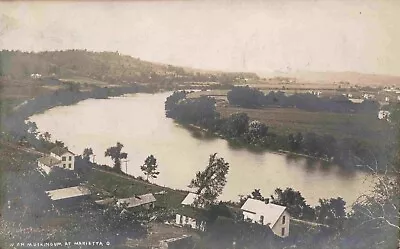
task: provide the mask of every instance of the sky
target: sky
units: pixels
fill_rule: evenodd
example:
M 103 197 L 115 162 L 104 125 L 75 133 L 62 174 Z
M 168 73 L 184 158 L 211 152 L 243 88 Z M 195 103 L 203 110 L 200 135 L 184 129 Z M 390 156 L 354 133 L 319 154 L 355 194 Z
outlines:
M 10 49 L 28 51 L 76 49 L 86 49 L 96 51 L 116 51 L 146 60 L 196 68 L 230 71 L 273 72 L 314 71 L 353 71 L 365 73 L 400 75 L 400 5 L 400 1 L 370 0 L 338 0 L 332 1 L 310 0 L 266 0 L 262 1 L 250 0 L 244 1 L 226 0 L 214 1 L 202 0 L 198 1 L 107 1 L 69 2 L 65 1 L 23 2 L 0 2 L 0 49 Z

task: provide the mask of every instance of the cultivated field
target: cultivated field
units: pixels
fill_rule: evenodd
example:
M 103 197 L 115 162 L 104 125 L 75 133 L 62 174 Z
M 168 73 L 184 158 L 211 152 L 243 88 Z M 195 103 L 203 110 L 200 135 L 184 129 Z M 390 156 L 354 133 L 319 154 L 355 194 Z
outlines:
M 282 134 L 287 134 L 297 132 L 314 132 L 320 134 L 330 134 L 337 138 L 350 137 L 357 137 L 362 139 L 371 138 L 371 139 L 380 138 L 383 133 L 388 130 L 388 124 L 386 121 L 378 120 L 377 116 L 369 114 L 348 114 L 321 112 L 309 112 L 293 108 L 275 108 L 253 109 L 242 108 L 227 106 L 218 106 L 216 111 L 220 112 L 223 117 L 226 117 L 233 113 L 240 112 L 245 112 L 253 120 L 258 120 L 266 124 L 270 129 L 270 131 Z

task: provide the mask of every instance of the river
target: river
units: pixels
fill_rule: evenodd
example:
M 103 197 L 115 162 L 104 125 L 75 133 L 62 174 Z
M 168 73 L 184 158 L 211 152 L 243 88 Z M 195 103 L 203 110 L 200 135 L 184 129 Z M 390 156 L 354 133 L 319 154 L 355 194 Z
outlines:
M 158 93 L 156 94 L 137 94 L 107 99 L 89 99 L 72 106 L 57 107 L 31 117 L 31 121 L 36 122 L 41 132 L 50 131 L 53 140 L 57 139 L 63 141 L 75 154 L 81 154 L 86 147 L 93 147 L 96 162 L 112 165 L 111 158 L 104 158 L 104 151 L 109 147 L 115 145 L 117 141 L 124 145 L 123 151 L 128 153 L 128 162 L 122 164 L 122 169 L 135 176 L 143 175 L 140 168 L 147 156 L 152 154 L 157 158 L 160 174 L 154 182 L 158 184 L 174 188 L 185 189 L 197 171 L 204 169 L 207 164 L 209 155 L 216 153 L 230 163 L 230 168 L 225 189 L 220 199 L 237 201 L 240 194 L 247 194 L 258 187 L 264 196 L 269 196 L 277 188 L 291 187 L 301 192 L 309 204 L 315 205 L 319 198 L 343 197 L 349 206 L 360 194 L 368 192 L 372 187 L 372 178 L 364 172 L 347 172 L 334 165 L 323 167 L 320 163 L 302 158 L 289 158 L 284 155 L 268 152 L 256 152 L 243 148 L 236 148 L 229 145 L 227 141 L 220 138 L 205 137 L 187 129 L 176 123 L 171 119 L 165 117 L 164 108 L 164 100 L 172 93 Z

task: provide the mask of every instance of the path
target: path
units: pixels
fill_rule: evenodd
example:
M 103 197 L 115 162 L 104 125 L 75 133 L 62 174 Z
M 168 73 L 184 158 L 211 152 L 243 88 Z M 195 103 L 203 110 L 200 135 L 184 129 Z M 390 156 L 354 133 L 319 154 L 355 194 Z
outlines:
M 308 225 L 316 227 L 320 227 L 320 226 L 328 228 L 330 227 L 328 225 L 314 222 L 306 221 L 293 218 L 291 218 L 291 222 L 292 221 Z

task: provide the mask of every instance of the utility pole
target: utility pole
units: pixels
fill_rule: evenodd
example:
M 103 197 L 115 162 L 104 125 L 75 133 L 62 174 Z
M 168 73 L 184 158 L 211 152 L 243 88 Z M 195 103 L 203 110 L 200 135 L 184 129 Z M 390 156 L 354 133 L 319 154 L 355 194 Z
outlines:
M 125 162 L 126 170 L 126 174 L 129 174 L 127 172 L 127 168 L 128 162 L 131 160 L 126 159 L 122 161 Z

